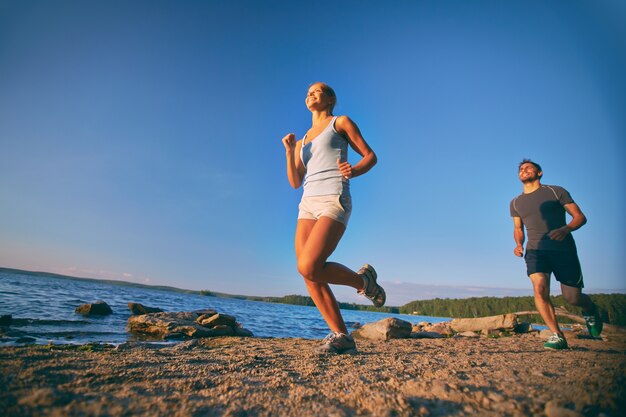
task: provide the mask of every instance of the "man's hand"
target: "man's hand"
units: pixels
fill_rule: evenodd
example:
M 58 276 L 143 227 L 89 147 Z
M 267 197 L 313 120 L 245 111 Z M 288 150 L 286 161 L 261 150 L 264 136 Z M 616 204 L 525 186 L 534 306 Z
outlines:
M 516 246 L 516 249 L 515 247 L 514 252 L 515 256 L 522 257 L 524 252 L 523 246 L 519 245 L 520 246 Z
M 563 241 L 567 235 L 571 233 L 571 229 L 567 226 L 563 226 L 563 227 L 556 229 L 553 230 L 548 233 L 548 237 L 553 240 L 559 241 Z

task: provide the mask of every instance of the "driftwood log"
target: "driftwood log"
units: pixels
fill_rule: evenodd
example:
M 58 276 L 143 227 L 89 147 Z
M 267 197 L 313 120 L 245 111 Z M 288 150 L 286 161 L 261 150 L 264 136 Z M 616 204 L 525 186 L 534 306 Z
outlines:
M 562 308 L 558 307 L 554 309 L 556 315 L 566 317 L 578 323 L 585 324 L 585 320 L 581 316 L 575 315 Z M 603 323 L 603 332 L 612 333 L 626 333 L 626 328 L 619 326 Z M 524 311 L 512 313 L 519 316 L 528 315 L 540 315 L 538 311 Z

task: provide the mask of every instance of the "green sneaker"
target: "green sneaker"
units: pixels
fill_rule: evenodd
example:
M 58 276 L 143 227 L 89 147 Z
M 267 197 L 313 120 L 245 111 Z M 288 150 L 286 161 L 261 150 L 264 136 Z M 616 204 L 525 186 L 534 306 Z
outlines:
M 558 334 L 554 333 L 547 341 L 544 345 L 544 348 L 548 349 L 559 350 L 567 349 L 569 348 L 567 342 L 565 338 L 558 335 Z
M 599 338 L 603 328 L 603 324 L 598 307 L 594 304 L 594 310 L 591 316 L 582 314 L 584 319 L 585 319 L 586 325 L 590 336 L 594 338 Z

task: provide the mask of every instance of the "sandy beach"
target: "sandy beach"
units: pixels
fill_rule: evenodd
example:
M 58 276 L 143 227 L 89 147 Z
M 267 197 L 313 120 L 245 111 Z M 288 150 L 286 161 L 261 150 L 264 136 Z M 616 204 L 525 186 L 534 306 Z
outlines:
M 320 341 L 297 339 L 270 339 L 225 337 L 195 340 L 167 346 L 128 343 L 117 348 L 101 345 L 85 345 L 81 347 L 46 346 L 0 347 L 0 414 L 10 416 L 111 416 L 134 415 L 157 416 L 453 416 L 620 416 L 626 409 L 626 341 L 623 335 L 611 335 L 602 340 L 577 339 L 574 335 L 569 335 L 571 349 L 567 351 L 546 351 L 536 333 L 498 338 L 398 339 L 382 342 L 359 341 L 359 355 L 319 356 L 311 352 Z

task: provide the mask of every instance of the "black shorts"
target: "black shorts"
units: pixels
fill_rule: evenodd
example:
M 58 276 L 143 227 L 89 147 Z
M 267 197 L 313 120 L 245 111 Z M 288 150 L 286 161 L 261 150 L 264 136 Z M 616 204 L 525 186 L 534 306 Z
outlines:
M 576 251 L 540 250 L 527 250 L 524 257 L 526 262 L 528 276 L 535 273 L 553 273 L 557 281 L 565 285 L 578 288 L 584 288 L 582 271 Z

